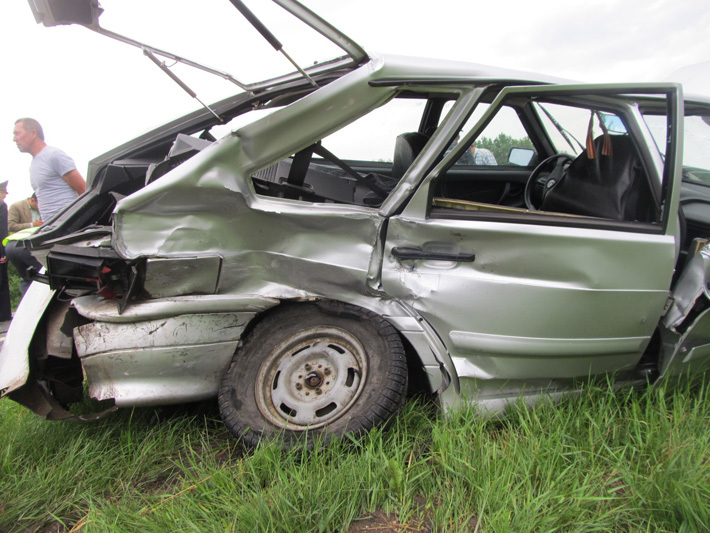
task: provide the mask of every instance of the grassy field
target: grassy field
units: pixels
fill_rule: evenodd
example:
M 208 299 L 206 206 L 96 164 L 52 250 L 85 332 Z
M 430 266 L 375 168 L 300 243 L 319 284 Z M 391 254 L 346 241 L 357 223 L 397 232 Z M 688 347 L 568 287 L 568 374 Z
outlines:
M 20 276 L 14 265 L 10 264 L 8 266 L 8 278 L 10 291 L 11 301 L 11 306 L 13 313 L 17 307 L 21 298 L 20 280 Z
M 121 411 L 94 426 L 43 421 L 10 401 L 0 401 L 0 531 L 113 531 L 362 532 L 471 531 L 494 532 L 560 531 L 649 531 L 690 532 L 710 530 L 710 403 L 705 387 L 666 393 L 662 390 L 616 391 L 599 387 L 555 405 L 541 405 L 530 410 L 516 405 L 502 420 L 481 420 L 466 410 L 443 419 L 425 400 L 411 400 L 388 432 L 374 431 L 359 440 L 284 452 L 269 444 L 249 453 L 228 437 L 212 403 L 182 407 L 169 412 L 146 409 Z

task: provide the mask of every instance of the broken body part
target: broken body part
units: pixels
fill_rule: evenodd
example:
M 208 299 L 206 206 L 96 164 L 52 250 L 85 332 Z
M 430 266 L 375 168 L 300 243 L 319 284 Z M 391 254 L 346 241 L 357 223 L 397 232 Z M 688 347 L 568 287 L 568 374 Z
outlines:
M 249 445 L 283 432 L 288 447 L 309 431 L 335 436 L 368 430 L 397 414 L 410 383 L 436 394 L 445 410 L 470 403 L 489 413 L 499 412 L 522 393 L 529 401 L 580 389 L 585 381 L 613 374 L 619 383 L 634 384 L 703 373 L 707 364 L 707 249 L 692 239 L 709 235 L 708 195 L 702 182 L 691 192 L 682 180 L 683 100 L 680 87 L 670 84 L 626 85 L 554 84 L 555 80 L 473 64 L 360 54 L 355 47 L 348 57 L 269 81 L 142 136 L 92 161 L 87 192 L 26 244 L 47 268 L 22 301 L 0 355 L 0 392 L 50 419 L 72 417 L 66 407 L 87 395 L 119 406 L 156 405 L 217 397 L 227 427 Z M 463 152 L 481 137 L 494 137 L 498 127 L 525 138 L 528 159 L 496 154 L 497 166 L 456 164 Z M 590 118 L 617 122 L 604 154 L 606 129 L 595 157 L 568 139 L 585 136 Z M 679 224 L 681 189 L 699 208 L 688 225 Z M 215 141 L 211 133 L 225 120 L 259 115 Z M 644 114 L 665 118 L 662 154 Z M 569 151 L 570 166 L 535 169 L 536 163 Z M 710 102 L 687 101 L 690 113 L 709 114 Z M 280 0 L 294 14 L 303 6 Z M 312 26 L 320 20 L 304 11 Z

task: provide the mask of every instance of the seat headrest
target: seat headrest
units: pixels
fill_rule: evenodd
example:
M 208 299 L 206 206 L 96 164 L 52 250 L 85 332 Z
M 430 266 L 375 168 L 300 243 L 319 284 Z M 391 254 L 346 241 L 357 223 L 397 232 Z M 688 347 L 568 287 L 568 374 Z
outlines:
M 419 132 L 408 132 L 399 135 L 396 139 L 394 156 L 393 158 L 392 177 L 399 180 L 404 174 L 429 140 L 428 136 Z

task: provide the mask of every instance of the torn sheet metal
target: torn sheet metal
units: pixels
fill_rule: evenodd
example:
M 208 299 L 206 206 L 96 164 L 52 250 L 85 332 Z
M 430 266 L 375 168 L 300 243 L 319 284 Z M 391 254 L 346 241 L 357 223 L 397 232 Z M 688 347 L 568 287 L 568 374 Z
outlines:
M 672 293 L 672 305 L 662 319 L 661 338 L 662 342 L 659 366 L 661 381 L 676 376 L 700 376 L 710 368 L 710 293 L 708 289 L 710 278 L 710 245 L 705 245 L 687 263 Z
M 89 357 L 82 362 L 89 384 L 89 396 L 98 400 L 113 399 L 118 406 L 158 405 L 174 404 L 211 398 L 216 396 L 220 382 L 230 363 L 237 345 L 236 341 L 196 346 L 176 346 L 153 348 L 149 350 L 130 350 L 105 353 Z
M 44 383 L 41 383 L 36 380 L 31 379 L 21 387 L 9 393 L 9 398 L 26 407 L 33 412 L 44 419 L 53 421 L 70 419 L 80 422 L 93 422 L 98 420 L 117 410 L 117 406 L 113 405 L 99 412 L 79 415 L 74 415 L 58 402 L 56 398 L 48 391 Z
M 79 314 L 89 319 L 101 322 L 120 323 L 128 323 L 199 313 L 260 312 L 279 304 L 279 300 L 255 295 L 245 295 L 241 296 L 225 295 L 189 296 L 150 300 L 137 303 L 133 303 L 120 313 L 118 307 L 118 302 L 114 300 L 106 300 L 96 295 L 87 295 L 72 300 L 72 305 Z
M 58 302 L 54 304 L 52 312 L 47 314 L 46 331 L 46 350 L 48 354 L 68 360 L 72 358 L 73 350 L 72 327 L 77 324 L 72 324 L 71 317 L 76 317 L 76 314 L 69 315 L 67 311 L 70 305 L 70 302 Z M 56 308 L 63 308 L 61 310 Z
M 419 320 L 415 313 L 397 301 L 391 307 L 398 309 L 409 316 L 386 316 L 387 320 L 394 325 L 397 329 L 411 344 L 419 356 L 428 380 L 430 390 L 438 394 L 442 394 L 454 382 L 454 388 L 458 390 L 458 382 L 454 365 L 444 345 L 429 324 L 425 321 Z
M 121 324 L 98 322 L 87 324 L 74 329 L 74 341 L 78 355 L 82 358 L 109 351 L 141 350 L 164 346 L 185 346 L 238 341 L 245 326 L 255 313 L 214 313 L 186 315 L 162 319 Z
M 207 398 L 216 395 L 220 380 L 229 365 L 245 327 L 255 313 L 212 313 L 208 314 L 189 315 L 132 323 L 111 323 L 97 322 L 81 326 L 74 329 L 74 342 L 89 382 L 89 396 L 100 400 L 114 398 L 117 405 L 155 405 Z
M 706 245 L 691 258 L 682 273 L 672 293 L 673 304 L 662 319 L 663 326 L 671 330 L 676 330 L 689 315 L 701 296 L 710 301 L 710 294 L 708 290 L 708 282 L 710 278 L 710 245 Z
M 710 368 L 710 309 L 706 309 L 697 315 L 682 335 L 675 331 L 665 329 L 661 330 L 662 345 L 659 366 L 660 374 L 659 381 L 664 381 L 674 377 L 678 377 L 691 380 L 701 378 Z

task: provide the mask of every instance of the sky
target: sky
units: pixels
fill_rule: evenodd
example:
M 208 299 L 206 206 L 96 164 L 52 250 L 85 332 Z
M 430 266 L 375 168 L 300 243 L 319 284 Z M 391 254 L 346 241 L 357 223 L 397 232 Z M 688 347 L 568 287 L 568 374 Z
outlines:
M 680 81 L 688 92 L 710 95 L 710 4 L 705 0 L 511 0 L 480 2 L 472 0 L 301 0 L 305 4 L 368 51 L 459 60 L 540 73 L 583 82 L 633 82 Z M 198 108 L 199 104 L 172 82 L 137 49 L 106 38 L 79 26 L 46 28 L 36 23 L 26 0 L 4 0 L 0 22 L 0 57 L 3 73 L 0 125 L 7 133 L 0 145 L 0 181 L 9 180 L 8 204 L 31 195 L 28 173 L 31 155 L 19 153 L 11 138 L 15 119 L 29 115 L 42 123 L 48 144 L 60 147 L 73 157 L 83 176 L 91 159 L 147 131 Z M 228 0 L 99 0 L 105 11 L 100 20 L 102 27 L 179 54 L 252 81 L 260 78 L 263 53 L 276 56 L 241 18 Z M 239 91 L 238 87 L 213 76 L 178 71 L 204 102 L 210 103 Z M 324 52 L 303 35 L 277 23 L 272 29 L 293 56 L 312 57 Z M 267 0 L 244 0 L 260 17 L 276 9 Z

